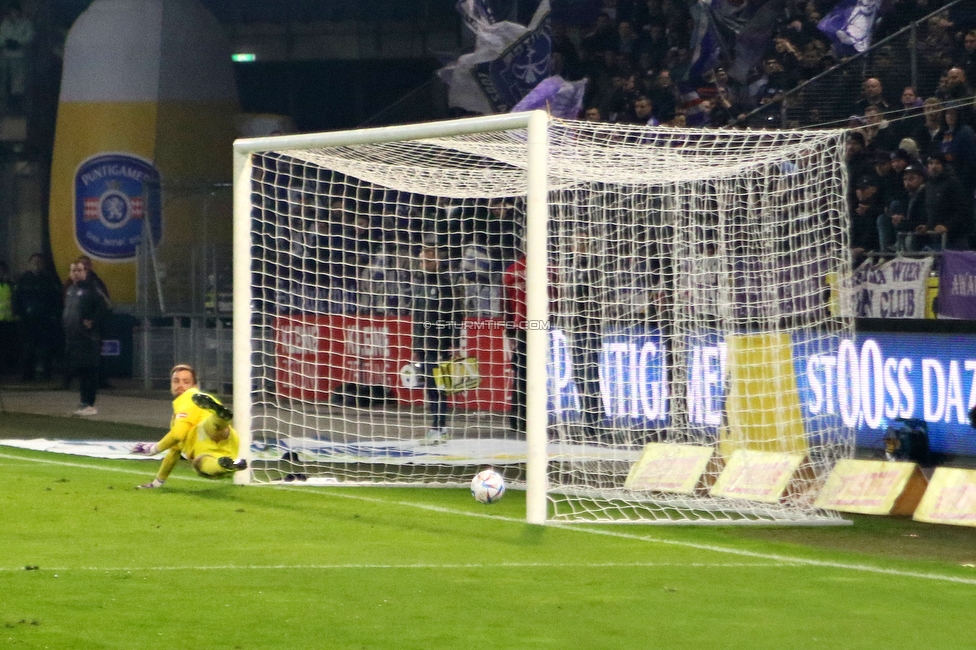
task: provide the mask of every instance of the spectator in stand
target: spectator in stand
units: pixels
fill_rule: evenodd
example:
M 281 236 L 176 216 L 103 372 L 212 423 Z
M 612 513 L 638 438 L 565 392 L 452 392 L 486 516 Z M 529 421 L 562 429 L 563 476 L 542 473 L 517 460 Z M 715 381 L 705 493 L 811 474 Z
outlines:
M 21 352 L 21 371 L 23 381 L 33 381 L 39 371 L 41 380 L 47 381 L 51 379 L 56 352 L 59 347 L 59 319 L 62 312 L 62 285 L 43 254 L 33 254 L 28 262 L 28 270 L 21 275 L 14 288 L 14 310 L 19 320 Z
M 882 114 L 891 111 L 891 106 L 884 97 L 882 84 L 879 79 L 872 77 L 865 80 L 862 85 L 862 97 L 854 103 L 852 114 L 857 115 L 864 115 L 867 106 L 876 106 Z
M 854 200 L 850 202 L 851 240 L 851 247 L 855 265 L 859 264 L 869 252 L 880 250 L 879 240 L 878 221 L 884 211 L 884 205 L 881 201 L 881 196 L 878 177 L 871 175 L 866 175 L 857 181 Z
M 655 109 L 655 115 L 662 123 L 672 119 L 677 109 L 679 103 L 677 86 L 671 77 L 670 70 L 663 69 L 658 72 L 654 83 L 648 95 Z
M 631 108 L 619 121 L 621 123 L 642 125 L 643 126 L 659 126 L 660 122 L 655 116 L 653 110 L 653 105 L 651 99 L 645 96 L 639 96 L 634 101 Z
M 0 110 L 7 110 L 19 114 L 25 110 L 24 100 L 26 96 L 30 60 L 27 53 L 35 35 L 33 22 L 22 11 L 18 2 L 12 2 L 0 23 Z
M 775 56 L 785 70 L 792 72 L 798 71 L 800 65 L 801 53 L 791 41 L 786 33 L 782 33 L 773 37 L 773 48 Z
M 890 151 L 896 149 L 901 139 L 899 135 L 879 110 L 876 105 L 866 106 L 864 115 L 865 125 L 862 130 L 865 135 L 867 147 L 872 150 Z
M 940 100 L 933 96 L 924 100 L 922 106 L 922 124 L 916 127 L 910 137 L 918 144 L 920 154 L 927 156 L 939 150 L 939 144 L 941 140 L 941 133 L 944 127 L 942 116 L 942 106 Z
M 913 136 L 916 130 L 923 125 L 922 106 L 923 102 L 913 87 L 908 86 L 903 89 L 901 96 L 901 109 L 895 112 L 888 118 L 896 135 L 897 140 Z
M 879 244 L 882 250 L 887 251 L 895 250 L 899 245 L 899 235 L 907 235 L 915 232 L 921 227 L 927 228 L 928 217 L 925 211 L 926 207 L 925 192 L 925 170 L 919 165 L 912 164 L 905 169 L 903 179 L 906 192 L 906 202 L 896 200 L 890 205 L 888 210 L 878 217 Z
M 902 196 L 904 191 L 900 175 L 895 172 L 892 163 L 892 154 L 885 151 L 876 151 L 874 157 L 874 175 L 877 179 L 878 183 L 878 190 L 877 194 L 882 208 L 890 205 L 893 200 Z
M 846 144 L 846 162 L 848 173 L 848 178 L 858 179 L 869 174 L 873 171 L 873 160 L 866 147 L 866 143 L 864 135 L 859 131 L 848 132 Z
M 577 80 L 582 78 L 581 62 L 579 54 L 575 45 L 569 37 L 569 33 L 566 26 L 555 22 L 552 25 L 552 51 L 554 55 L 558 54 L 562 64 L 562 76 L 568 80 Z
M 644 27 L 647 35 L 642 44 L 642 55 L 646 55 L 647 65 L 647 69 L 657 69 L 662 65 L 666 56 L 670 46 L 666 36 L 664 26 L 659 23 L 652 23 Z
M 595 23 L 592 28 L 582 36 L 580 45 L 583 50 L 593 53 L 597 52 L 616 51 L 619 44 L 619 38 L 617 30 L 613 22 L 607 13 L 603 12 L 598 15 Z
M 937 153 L 929 157 L 927 168 L 928 173 L 925 185 L 925 212 L 927 221 L 916 228 L 916 235 L 946 235 L 946 248 L 954 250 L 968 250 L 973 225 L 972 196 L 967 197 L 963 187 L 947 167 L 945 154 Z M 927 243 L 930 247 L 939 248 L 931 237 Z
M 358 313 L 363 314 L 388 315 L 399 315 L 404 313 L 410 284 L 409 255 L 394 240 L 383 244 L 377 252 L 371 256 L 369 263 L 361 272 L 357 285 Z
M 622 21 L 617 24 L 618 34 L 618 52 L 626 56 L 635 61 L 637 59 L 641 45 L 641 36 L 635 29 L 632 23 L 626 21 Z
M 456 291 L 462 298 L 465 314 L 476 317 L 491 317 L 497 315 L 497 307 L 493 308 L 493 303 L 498 297 L 497 276 L 492 273 L 493 262 L 488 249 L 486 232 L 482 231 L 466 235 L 458 270 L 460 281 Z
M 970 125 L 972 121 L 972 113 L 971 106 L 973 94 L 973 90 L 968 83 L 965 71 L 958 67 L 951 67 L 945 74 L 945 86 L 937 91 L 936 96 L 940 98 L 946 108 L 955 108 L 959 110 L 959 124 Z
M 621 122 L 625 120 L 628 113 L 632 111 L 633 103 L 638 96 L 636 75 L 615 75 L 612 79 L 612 88 L 610 93 L 606 98 L 604 106 L 606 114 L 612 122 Z
M 587 121 L 596 122 L 600 122 L 604 121 L 602 115 L 600 108 L 596 106 L 590 106 L 585 108 L 583 112 L 583 120 Z
M 971 126 L 961 123 L 961 110 L 953 107 L 945 109 L 943 113 L 944 126 L 938 146 L 938 152 L 944 154 L 946 160 L 951 166 L 956 176 L 971 198 L 976 190 L 976 134 Z
M 936 15 L 925 21 L 920 22 L 916 42 L 918 57 L 924 66 L 936 69 L 948 69 L 952 64 L 953 35 L 950 30 L 951 24 L 945 17 Z
M 963 41 L 963 47 L 962 51 L 956 60 L 957 66 L 965 72 L 967 79 L 976 79 L 976 29 L 971 29 L 965 33 Z
M 891 163 L 891 182 L 884 187 L 888 190 L 887 197 L 886 208 L 891 205 L 893 201 L 900 201 L 903 205 L 907 203 L 908 199 L 904 181 L 904 173 L 907 168 L 913 165 L 921 167 L 921 162 L 915 157 L 903 149 L 899 149 L 891 155 L 890 159 Z

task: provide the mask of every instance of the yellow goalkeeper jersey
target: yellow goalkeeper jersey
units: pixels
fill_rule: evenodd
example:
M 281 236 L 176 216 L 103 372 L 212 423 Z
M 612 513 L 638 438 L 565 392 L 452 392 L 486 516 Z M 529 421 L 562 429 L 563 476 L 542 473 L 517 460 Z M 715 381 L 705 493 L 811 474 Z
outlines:
M 181 449 L 184 453 L 191 452 L 194 444 L 194 439 L 188 439 L 189 435 L 199 423 L 211 414 L 193 403 L 192 396 L 201 391 L 196 387 L 192 387 L 173 400 L 173 414 L 170 427 L 170 434 L 176 437 L 180 442 Z

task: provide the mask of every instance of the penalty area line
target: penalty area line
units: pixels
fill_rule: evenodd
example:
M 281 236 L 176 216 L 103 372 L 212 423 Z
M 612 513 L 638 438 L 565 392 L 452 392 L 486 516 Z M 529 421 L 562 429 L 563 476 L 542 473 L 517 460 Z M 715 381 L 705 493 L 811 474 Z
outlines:
M 56 572 L 79 571 L 104 572 L 228 571 L 252 570 L 257 571 L 302 570 L 419 570 L 440 569 L 446 570 L 532 568 L 551 569 L 568 568 L 572 569 L 589 568 L 611 569 L 620 568 L 695 568 L 712 569 L 735 568 L 787 568 L 795 565 L 784 563 L 721 562 L 717 563 L 623 562 L 586 563 L 532 562 L 501 562 L 493 563 L 380 563 L 269 565 L 199 565 L 106 567 L 90 566 L 68 567 L 63 566 L 41 567 L 0 567 L 0 573 L 11 573 L 17 571 L 39 571 Z

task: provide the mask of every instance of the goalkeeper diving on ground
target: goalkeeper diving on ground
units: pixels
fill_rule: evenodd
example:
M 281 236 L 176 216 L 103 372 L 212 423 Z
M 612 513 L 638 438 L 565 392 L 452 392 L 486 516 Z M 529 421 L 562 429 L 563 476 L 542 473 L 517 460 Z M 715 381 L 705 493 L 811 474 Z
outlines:
M 151 456 L 166 451 L 165 456 L 153 481 L 136 487 L 141 488 L 161 488 L 181 456 L 188 459 L 197 473 L 204 477 L 216 479 L 232 476 L 234 472 L 248 468 L 245 460 L 237 459 L 240 442 L 237 434 L 230 424 L 233 416 L 232 411 L 214 397 L 198 389 L 196 371 L 189 365 L 179 364 L 171 370 L 171 393 L 173 397 L 173 414 L 168 433 L 158 443 L 138 443 L 132 448 L 132 453 Z

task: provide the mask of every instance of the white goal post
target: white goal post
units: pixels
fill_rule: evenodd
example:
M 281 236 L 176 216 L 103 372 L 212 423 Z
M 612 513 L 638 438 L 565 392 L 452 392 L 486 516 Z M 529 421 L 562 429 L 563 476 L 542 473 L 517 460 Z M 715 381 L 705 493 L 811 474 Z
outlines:
M 838 515 L 815 508 L 812 500 L 836 461 L 853 454 L 852 399 L 845 392 L 854 380 L 843 360 L 853 338 L 853 316 L 832 306 L 830 287 L 847 287 L 850 269 L 842 131 L 728 131 L 639 127 L 559 120 L 534 112 L 349 131 L 238 140 L 234 149 L 234 422 L 252 464 L 236 481 L 345 485 L 465 486 L 480 467 L 494 466 L 512 487 L 525 487 L 527 522 L 838 523 Z M 756 462 L 790 466 L 771 498 L 728 487 L 729 472 Z M 439 378 L 443 369 L 463 388 L 455 391 Z

